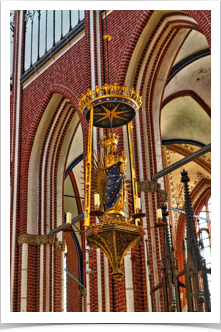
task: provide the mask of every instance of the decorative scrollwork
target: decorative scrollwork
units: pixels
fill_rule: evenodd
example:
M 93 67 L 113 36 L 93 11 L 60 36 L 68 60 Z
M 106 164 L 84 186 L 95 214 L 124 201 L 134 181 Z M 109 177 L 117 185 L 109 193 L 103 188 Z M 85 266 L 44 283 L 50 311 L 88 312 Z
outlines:
M 11 30 L 13 34 L 12 37 L 14 37 L 14 33 L 15 21 L 14 23 L 15 16 L 15 12 L 16 14 L 17 10 L 13 10 L 15 11 L 10 12 L 10 17 L 11 15 L 12 19 L 10 23 L 10 30 Z
M 65 251 L 66 243 L 64 242 L 58 241 L 57 237 L 53 235 L 38 235 L 22 234 L 24 235 L 20 235 L 18 239 L 18 244 L 20 245 L 26 243 L 24 244 L 28 244 L 38 246 L 43 244 L 44 245 L 48 245 L 46 244 L 53 245 L 57 250 L 64 251 Z
M 10 29 L 14 34 L 14 19 L 11 23 L 10 21 Z
M 29 17 L 32 22 L 34 19 L 35 14 L 36 10 L 27 10 L 26 14 L 25 15 L 25 19 L 26 25 L 29 19 Z M 37 12 L 39 12 L 38 10 Z

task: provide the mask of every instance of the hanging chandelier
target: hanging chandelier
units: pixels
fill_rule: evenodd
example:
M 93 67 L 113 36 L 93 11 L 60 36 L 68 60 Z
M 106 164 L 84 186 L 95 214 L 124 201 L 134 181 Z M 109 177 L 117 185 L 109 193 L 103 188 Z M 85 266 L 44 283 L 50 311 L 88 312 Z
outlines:
M 93 126 L 101 128 L 113 128 L 125 125 L 133 120 L 142 103 L 142 98 L 139 92 L 136 93 L 133 87 L 129 89 L 125 84 L 121 87 L 116 83 L 113 85 L 106 84 L 101 88 L 97 85 L 93 91 L 89 89 L 86 95 L 82 95 L 82 97 L 79 103 L 79 108 L 85 118 L 89 122 L 90 120 L 92 106 L 93 108 Z
M 79 100 L 79 108 L 89 125 L 87 154 L 84 163 L 84 211 L 85 215 L 84 224 L 86 228 L 85 235 L 89 246 L 95 246 L 101 249 L 108 258 L 112 268 L 112 277 L 118 284 L 123 276 L 122 268 L 125 256 L 130 249 L 143 241 L 144 232 L 143 227 L 139 225 L 140 219 L 146 215 L 141 212 L 141 201 L 138 195 L 136 177 L 133 160 L 133 153 L 131 133 L 132 127 L 131 122 L 135 117 L 142 103 L 142 98 L 139 92 L 135 92 L 134 88 L 128 88 L 126 85 L 120 86 L 115 82 L 112 86 L 109 82 L 108 43 L 111 38 L 107 31 L 103 38 L 106 43 L 107 47 L 108 81 L 103 87 L 96 86 L 94 90 L 88 89 L 87 93 Z M 112 132 L 112 128 L 121 127 L 127 125 L 128 143 L 129 156 L 123 150 L 120 154 L 116 154 L 116 150 L 119 139 L 118 135 Z M 93 127 L 106 129 L 106 134 L 100 139 L 98 152 L 92 150 L 93 132 Z M 131 177 L 131 192 L 128 191 L 126 180 L 126 172 L 127 160 L 129 160 Z M 91 222 L 90 217 L 98 217 L 99 223 Z M 132 204 L 132 214 L 129 207 L 129 200 Z

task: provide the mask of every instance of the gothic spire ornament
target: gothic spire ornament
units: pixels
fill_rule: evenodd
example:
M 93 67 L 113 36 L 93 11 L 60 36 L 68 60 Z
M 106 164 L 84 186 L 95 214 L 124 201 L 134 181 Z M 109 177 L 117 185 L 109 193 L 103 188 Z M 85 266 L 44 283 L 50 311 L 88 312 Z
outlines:
M 211 312 L 210 296 L 209 292 L 207 276 L 208 270 L 206 267 L 205 262 L 202 258 L 200 252 L 199 248 L 199 244 L 197 238 L 195 223 L 193 215 L 193 211 L 192 206 L 188 183 L 190 180 L 187 171 L 183 170 L 181 179 L 181 182 L 184 183 L 185 202 L 186 216 L 186 226 L 187 256 L 184 262 L 185 279 L 186 283 L 187 295 L 191 292 L 191 296 L 188 296 L 187 299 L 188 307 L 189 311 L 195 311 L 200 312 L 204 311 L 203 306 L 205 304 L 205 311 Z M 183 247 L 185 252 L 185 244 L 183 240 Z

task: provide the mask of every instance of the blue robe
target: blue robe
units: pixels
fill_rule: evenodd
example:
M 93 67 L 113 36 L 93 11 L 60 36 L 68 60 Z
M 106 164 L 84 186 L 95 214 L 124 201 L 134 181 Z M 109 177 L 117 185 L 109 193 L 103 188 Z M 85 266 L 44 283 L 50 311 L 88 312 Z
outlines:
M 122 202 L 123 200 L 123 191 L 124 179 L 124 175 L 120 170 L 120 165 L 118 164 L 106 169 L 106 178 L 105 183 L 104 200 L 105 204 L 104 205 L 104 211 L 106 211 L 110 209 L 113 209 L 119 198 L 120 200 L 120 197 Z

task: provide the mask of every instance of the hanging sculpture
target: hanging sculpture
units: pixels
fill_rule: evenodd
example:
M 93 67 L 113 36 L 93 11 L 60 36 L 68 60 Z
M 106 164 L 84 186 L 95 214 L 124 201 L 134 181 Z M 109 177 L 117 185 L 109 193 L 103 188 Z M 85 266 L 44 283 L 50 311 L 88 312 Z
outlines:
M 85 233 L 88 245 L 99 247 L 107 256 L 113 269 L 112 274 L 114 280 L 119 283 L 123 275 L 122 267 L 125 256 L 130 249 L 139 243 L 143 242 L 144 230 L 139 224 L 140 218 L 146 215 L 141 213 L 140 199 L 138 196 L 136 178 L 133 161 L 133 154 L 131 134 L 132 126 L 130 123 L 135 117 L 142 103 L 142 98 L 139 92 L 136 93 L 133 87 L 129 89 L 126 84 L 120 86 L 116 83 L 110 86 L 109 79 L 108 43 L 112 37 L 107 32 L 103 37 L 107 47 L 108 83 L 105 83 L 103 87 L 96 86 L 94 90 L 88 89 L 87 93 L 79 101 L 79 108 L 85 118 L 89 124 L 87 156 L 85 160 L 84 175 L 84 212 L 85 214 L 84 225 L 86 229 Z M 122 150 L 120 154 L 116 154 L 117 145 L 119 141 L 119 137 L 111 129 L 121 127 L 127 125 L 128 143 L 129 156 Z M 93 126 L 106 130 L 106 134 L 100 139 L 98 152 L 92 150 L 93 130 Z M 130 184 L 131 192 L 127 191 L 126 180 L 126 167 L 129 159 L 131 178 Z M 90 223 L 90 216 L 98 217 L 99 223 Z M 129 195 L 131 199 L 133 214 L 131 214 L 128 206 L 129 202 Z M 92 195 L 94 193 L 94 210 L 91 209 Z
M 120 282 L 123 275 L 122 268 L 124 258 L 129 249 L 143 241 L 144 232 L 142 226 L 139 226 L 140 218 L 146 216 L 140 212 L 140 197 L 138 199 L 136 179 L 133 162 L 133 155 L 131 133 L 132 126 L 130 123 L 141 105 L 142 99 L 138 93 L 135 93 L 134 89 L 128 89 L 125 84 L 122 88 L 116 83 L 113 85 L 105 84 L 103 88 L 96 86 L 93 91 L 89 90 L 87 94 L 82 96 L 82 98 L 79 102 L 79 108 L 89 123 L 88 144 L 88 151 L 85 163 L 85 195 L 84 205 L 85 215 L 84 226 L 87 228 L 85 233 L 88 245 L 99 247 L 108 257 L 113 270 L 112 275 L 116 282 Z M 120 154 L 116 154 L 117 145 L 119 141 L 119 136 L 112 132 L 112 127 L 118 127 L 127 125 L 129 149 L 129 156 L 131 172 L 131 194 L 132 198 L 133 214 L 129 215 L 129 194 L 126 184 L 126 173 L 127 157 L 124 150 Z M 110 131 L 100 139 L 98 152 L 92 151 L 92 146 L 93 126 L 109 129 Z M 99 223 L 95 224 L 90 224 L 90 216 L 94 216 L 99 219 Z M 91 209 L 92 194 L 94 194 L 94 201 L 95 209 Z M 134 224 L 130 224 L 134 220 Z

